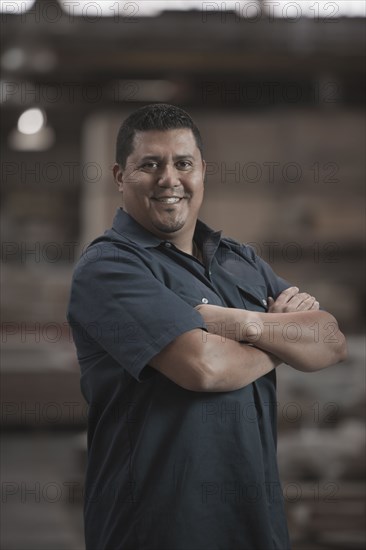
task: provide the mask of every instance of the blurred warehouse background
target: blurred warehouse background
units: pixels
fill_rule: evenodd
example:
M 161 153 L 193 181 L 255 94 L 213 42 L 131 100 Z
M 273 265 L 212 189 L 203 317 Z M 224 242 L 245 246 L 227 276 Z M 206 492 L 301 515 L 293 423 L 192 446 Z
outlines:
M 201 217 L 207 223 L 244 242 L 251 243 L 280 275 L 317 296 L 324 308 L 335 314 L 350 343 L 348 362 L 310 377 L 284 366 L 278 376 L 279 457 L 293 550 L 358 549 L 365 548 L 364 507 L 364 311 L 365 295 L 363 252 L 364 240 L 365 116 L 365 1 L 248 0 L 232 2 L 162 1 L 2 0 L 1 9 L 2 51 L 1 55 L 2 229 L 2 512 L 1 547 L 5 550 L 83 550 L 82 509 L 86 408 L 79 389 L 79 371 L 65 314 L 73 265 L 89 241 L 109 227 L 120 200 L 111 176 L 116 132 L 123 118 L 136 108 L 150 102 L 167 102 L 186 107 L 202 130 L 208 167 L 206 198 Z

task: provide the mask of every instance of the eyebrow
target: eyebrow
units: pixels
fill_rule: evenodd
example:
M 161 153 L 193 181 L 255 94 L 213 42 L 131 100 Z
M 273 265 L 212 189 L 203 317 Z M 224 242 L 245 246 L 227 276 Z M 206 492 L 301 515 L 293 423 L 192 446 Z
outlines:
M 162 156 L 156 155 L 144 155 L 146 156 L 142 157 L 141 162 L 147 161 L 149 160 L 160 161 L 164 158 Z M 190 154 L 180 154 L 182 155 L 177 155 L 173 157 L 174 160 L 178 160 L 187 159 L 194 160 L 194 156 Z

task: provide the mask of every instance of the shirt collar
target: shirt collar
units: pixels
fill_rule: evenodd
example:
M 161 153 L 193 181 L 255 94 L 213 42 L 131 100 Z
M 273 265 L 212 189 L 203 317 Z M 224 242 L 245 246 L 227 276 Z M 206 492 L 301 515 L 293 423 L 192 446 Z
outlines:
M 119 208 L 113 221 L 113 228 L 117 233 L 143 247 L 146 248 L 159 246 L 164 241 L 147 230 L 143 227 L 121 208 Z M 211 254 L 213 252 L 213 248 L 216 250 L 220 242 L 221 236 L 221 231 L 215 231 L 200 220 L 197 220 L 194 236 L 194 238 L 199 246 L 205 247 L 209 244 Z
M 112 227 L 117 233 L 126 238 L 145 248 L 158 246 L 162 241 L 162 240 L 145 229 L 126 212 L 121 208 L 119 208 L 116 213 Z

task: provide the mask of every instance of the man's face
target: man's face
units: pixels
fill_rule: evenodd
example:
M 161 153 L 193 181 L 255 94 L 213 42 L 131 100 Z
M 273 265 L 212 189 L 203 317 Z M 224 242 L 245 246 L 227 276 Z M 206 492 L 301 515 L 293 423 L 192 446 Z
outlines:
M 120 190 L 123 194 L 123 202 L 124 210 L 128 213 L 141 225 L 151 232 L 162 238 L 173 240 L 187 236 L 192 236 L 203 197 L 204 184 L 205 164 L 197 147 L 193 133 L 190 129 L 175 129 L 164 131 L 143 131 L 135 133 L 133 150 L 126 161 L 126 166 L 123 171 L 117 164 L 114 169 L 114 174 Z

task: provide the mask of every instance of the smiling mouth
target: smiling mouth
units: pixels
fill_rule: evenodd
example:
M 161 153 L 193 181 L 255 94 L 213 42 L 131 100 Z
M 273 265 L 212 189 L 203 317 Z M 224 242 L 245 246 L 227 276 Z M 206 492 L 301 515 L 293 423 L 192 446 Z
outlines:
M 154 198 L 154 197 L 151 199 L 161 203 L 170 204 L 175 204 L 181 201 L 183 197 L 168 197 Z

